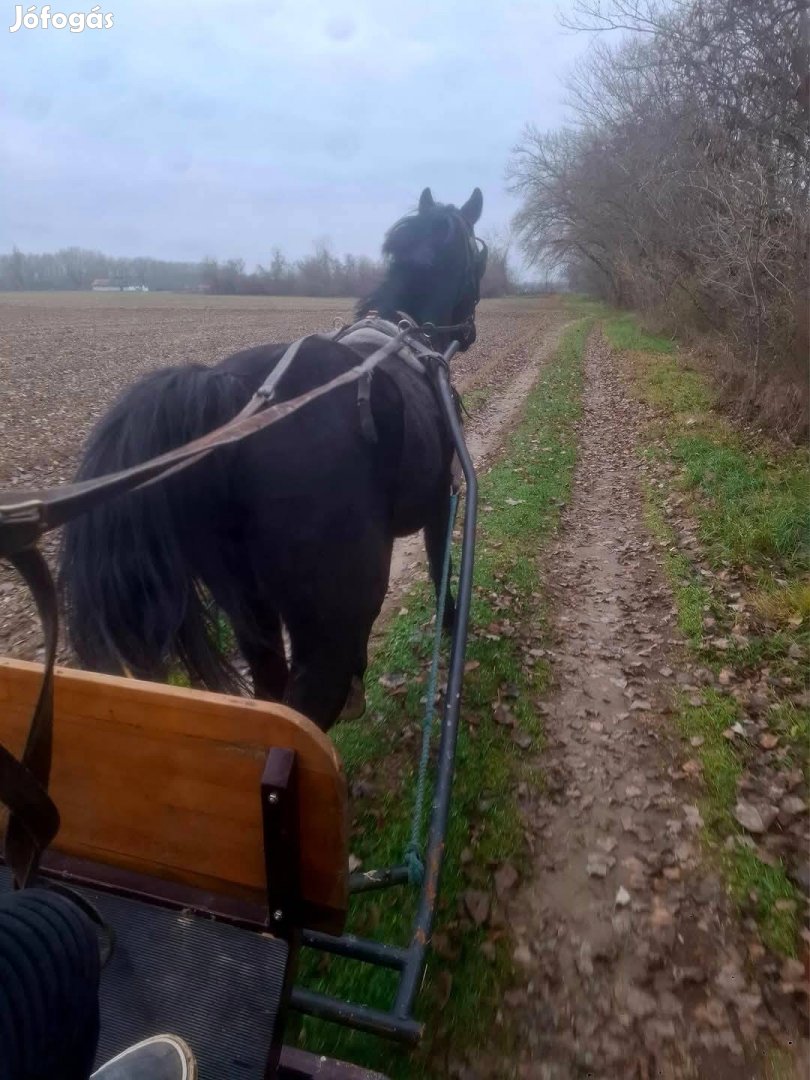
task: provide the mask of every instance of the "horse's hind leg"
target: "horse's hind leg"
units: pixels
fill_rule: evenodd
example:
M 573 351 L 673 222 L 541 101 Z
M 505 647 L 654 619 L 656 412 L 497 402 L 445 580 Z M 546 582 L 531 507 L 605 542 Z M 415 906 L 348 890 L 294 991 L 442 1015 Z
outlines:
M 284 645 L 281 620 L 275 604 L 267 601 L 268 589 L 262 587 L 253 574 L 239 573 L 235 563 L 228 566 L 228 589 L 224 588 L 221 576 L 210 575 L 207 583 L 215 601 L 228 617 L 240 650 L 250 670 L 255 698 L 281 702 L 289 674 Z
M 374 621 L 379 613 L 386 591 L 390 566 L 391 542 L 376 535 L 372 540 L 368 537 L 341 558 L 333 550 L 332 559 L 324 558 L 324 548 L 319 562 L 312 560 L 310 578 L 298 595 L 289 597 L 289 608 L 282 608 L 282 616 L 290 634 L 292 645 L 292 665 L 284 701 L 326 730 L 337 720 L 345 706 L 353 706 L 352 716 L 361 711 L 362 681 L 366 669 L 368 641 Z M 353 700 L 347 701 L 351 689 Z
M 285 653 L 281 622 L 277 613 L 265 610 L 262 614 L 262 634 L 258 637 L 253 627 L 233 627 L 241 653 L 249 666 L 253 683 L 255 697 L 264 700 L 279 701 L 283 699 L 289 675 L 289 671 Z
M 357 664 L 355 651 L 351 649 L 343 634 L 329 639 L 322 638 L 309 647 L 294 638 L 292 667 L 284 698 L 285 703 L 305 715 L 324 730 L 328 730 L 339 716 L 347 700 Z

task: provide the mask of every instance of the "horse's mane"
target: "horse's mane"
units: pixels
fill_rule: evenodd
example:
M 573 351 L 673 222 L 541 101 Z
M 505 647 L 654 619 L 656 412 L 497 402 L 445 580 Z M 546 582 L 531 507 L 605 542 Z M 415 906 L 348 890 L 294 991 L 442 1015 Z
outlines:
M 459 211 L 453 205 L 435 204 L 431 208 L 403 216 L 387 231 L 382 248 L 383 255 L 393 264 L 402 263 L 423 268 L 430 267 L 450 252 L 454 239 L 463 236 L 463 227 Z M 459 245 L 459 254 L 464 249 Z
M 385 235 L 382 251 L 386 264 L 385 276 L 379 285 L 357 305 L 356 313 L 359 318 L 371 309 L 385 313 L 395 310 L 408 311 L 408 300 L 414 289 L 414 271 L 419 277 L 419 292 L 431 288 L 431 271 L 443 275 L 452 259 L 458 259 L 461 263 L 467 256 L 465 231 L 459 210 L 453 205 L 434 203 L 430 208 L 419 210 L 404 216 L 394 223 Z

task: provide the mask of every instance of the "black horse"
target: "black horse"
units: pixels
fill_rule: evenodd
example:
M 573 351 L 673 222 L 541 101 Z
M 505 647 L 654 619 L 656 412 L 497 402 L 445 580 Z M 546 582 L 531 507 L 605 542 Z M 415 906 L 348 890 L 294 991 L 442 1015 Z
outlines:
M 66 526 L 60 571 L 70 638 L 81 664 L 95 670 L 163 680 L 179 660 L 194 684 L 233 693 L 241 685 L 220 638 L 217 608 L 226 613 L 251 673 L 255 696 L 288 702 L 326 730 L 341 713 L 352 683 L 366 672 L 368 639 L 387 590 L 393 539 L 423 529 L 432 577 L 438 587 L 447 523 L 453 445 L 430 381 L 394 354 L 375 370 L 369 396 L 376 442 L 360 429 L 357 384 L 343 386 L 234 447 L 222 448 L 190 469 L 137 493 L 119 497 Z M 285 352 L 286 345 L 266 345 L 239 352 L 211 367 L 195 364 L 152 372 L 124 393 L 91 434 L 76 478 L 91 478 L 131 466 L 180 445 L 226 422 L 245 406 Z M 474 316 L 483 264 L 473 233 L 483 205 L 478 188 L 461 208 L 435 203 L 428 188 L 421 195 L 418 211 L 399 220 L 385 237 L 386 275 L 379 287 L 357 307 L 358 318 L 373 310 L 395 322 L 403 312 L 427 329 L 432 346 L 441 350 L 455 337 L 465 349 L 475 340 Z M 325 337 L 306 341 L 279 386 L 278 400 L 290 399 L 358 364 L 357 352 Z M 291 638 L 291 665 L 287 666 L 281 625 Z M 454 618 L 451 597 L 446 624 Z

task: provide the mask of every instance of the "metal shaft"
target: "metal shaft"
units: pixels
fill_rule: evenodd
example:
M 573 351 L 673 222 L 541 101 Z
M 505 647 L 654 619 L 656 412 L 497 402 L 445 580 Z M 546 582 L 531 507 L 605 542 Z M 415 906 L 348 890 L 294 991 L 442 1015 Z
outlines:
M 394 1007 L 394 1013 L 401 1018 L 410 1017 L 423 976 L 427 951 L 434 921 L 444 857 L 454 770 L 467 635 L 473 580 L 477 501 L 477 479 L 456 409 L 446 370 L 441 367 L 436 375 L 442 403 L 465 478 L 466 496 L 456 615 L 448 674 L 448 681 L 438 758 L 437 776 L 431 815 L 424 878 L 406 966 L 403 972 Z M 456 350 L 452 347 L 445 356 L 448 360 Z
M 292 993 L 290 1005 L 295 1011 L 321 1019 L 410 1045 L 415 1045 L 421 1037 L 424 1025 L 413 1019 L 395 1016 L 388 1012 L 349 1002 L 344 1002 L 318 992 L 296 987 Z

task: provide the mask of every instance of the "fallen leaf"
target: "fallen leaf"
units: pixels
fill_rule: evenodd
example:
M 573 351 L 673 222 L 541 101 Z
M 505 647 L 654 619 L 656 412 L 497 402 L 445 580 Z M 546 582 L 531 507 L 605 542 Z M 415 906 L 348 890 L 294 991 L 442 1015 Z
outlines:
M 533 957 L 529 946 L 525 943 L 520 943 L 515 949 L 513 953 L 513 958 L 516 963 L 525 967 L 530 967 L 533 963 Z
M 458 947 L 454 946 L 449 937 L 446 933 L 440 931 L 433 934 L 431 940 L 431 946 L 434 952 L 441 958 L 447 960 L 457 960 L 459 953 Z
M 486 921 L 489 915 L 490 909 L 490 898 L 488 894 L 479 890 L 470 889 L 465 891 L 463 895 L 463 901 L 465 909 L 476 926 L 482 926 Z
M 627 1009 L 634 1017 L 643 1018 L 650 1016 L 656 1011 L 656 1001 L 651 995 L 633 986 L 629 986 L 626 992 L 624 1003 Z
M 495 873 L 494 877 L 496 894 L 501 897 L 512 889 L 517 884 L 519 875 L 517 871 L 512 864 L 507 862 L 501 865 Z
M 789 984 L 806 981 L 804 964 L 800 961 L 792 958 L 787 958 L 783 962 L 780 974 L 782 981 Z
M 406 686 L 407 682 L 407 677 L 403 674 L 383 674 L 378 680 L 380 685 L 385 689 L 392 693 L 402 692 Z
M 579 953 L 575 960 L 577 968 L 583 977 L 588 978 L 592 976 L 594 972 L 591 947 L 589 941 L 583 941 L 580 947 Z
M 588 855 L 586 870 L 588 876 L 592 877 L 605 878 L 610 869 L 615 865 L 615 860 L 613 857 L 595 852 Z
M 493 714 L 493 718 L 496 723 L 502 726 L 514 727 L 516 720 L 513 714 L 509 708 L 502 704 L 498 704 L 495 708 Z
M 447 970 L 442 970 L 435 976 L 436 998 L 436 1004 L 439 1009 L 443 1009 L 447 1004 L 451 995 L 453 980 L 452 975 Z
M 648 711 L 652 709 L 652 706 L 650 702 L 646 700 L 638 698 L 633 701 L 630 706 L 630 711 Z
M 767 830 L 761 814 L 758 809 L 754 805 L 743 800 L 739 800 L 734 809 L 733 814 L 738 823 L 747 831 L 754 834 L 762 834 Z

